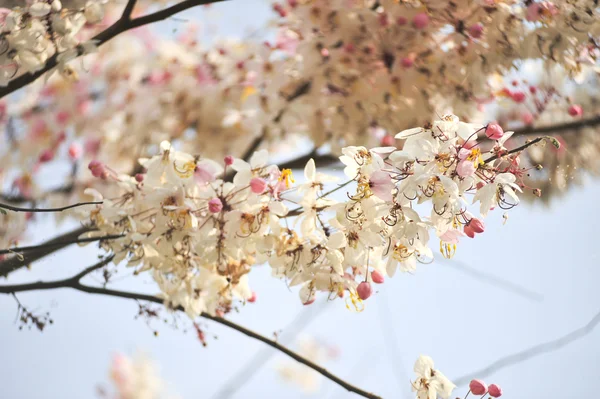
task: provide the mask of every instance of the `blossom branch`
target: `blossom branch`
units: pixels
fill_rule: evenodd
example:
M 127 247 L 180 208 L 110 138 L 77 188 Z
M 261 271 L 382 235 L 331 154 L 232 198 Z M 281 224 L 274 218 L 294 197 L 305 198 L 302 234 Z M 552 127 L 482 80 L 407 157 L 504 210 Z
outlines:
M 131 15 L 133 11 L 137 2 L 137 0 L 129 0 L 123 12 L 121 19 L 128 20 L 130 21 L 131 19 Z
M 83 292 L 93 294 L 110 296 L 140 301 L 141 300 L 160 304 L 164 304 L 162 299 L 155 296 L 110 289 L 85 285 L 80 283 L 81 278 L 100 267 L 102 267 L 97 264 L 70 278 L 52 282 L 41 282 L 0 287 L 0 293 L 7 294 L 14 294 L 20 292 L 39 290 L 46 290 L 62 288 L 71 288 Z M 381 399 L 381 397 L 365 391 L 351 384 L 336 376 L 322 367 L 305 358 L 275 341 L 226 319 L 214 316 L 203 312 L 200 316 L 222 325 L 229 327 L 247 336 L 260 341 L 283 353 L 297 361 L 316 371 L 325 377 L 349 391 L 366 398 L 375 399 Z M 180 306 L 172 310 L 181 311 L 185 310 Z
M 126 31 L 167 19 L 171 16 L 191 8 L 198 6 L 221 2 L 227 0 L 186 0 L 167 8 L 139 18 L 130 19 L 130 15 L 131 11 L 128 12 L 129 7 L 133 8 L 135 1 L 130 0 L 122 17 L 107 29 L 94 36 L 91 40 L 96 42 L 97 47 L 112 39 L 116 36 Z M 44 67 L 35 73 L 28 74 L 24 74 L 12 80 L 4 87 L 0 87 L 0 99 L 11 93 L 33 82 L 46 73 L 58 65 L 58 54 L 55 55 L 48 59 Z M 83 50 L 80 46 L 78 51 L 79 55 L 83 55 Z
M 62 247 L 67 246 L 71 244 L 78 243 L 84 243 L 105 240 L 121 238 L 125 236 L 125 234 L 116 234 L 114 235 L 105 235 L 97 237 L 79 238 L 74 239 L 69 241 L 63 241 L 51 242 L 43 244 L 31 246 L 16 247 L 5 249 L 0 250 L 0 255 L 8 254 L 13 253 L 18 253 L 30 251 L 34 251 L 54 247 Z
M 101 201 L 95 201 L 93 202 L 82 202 L 62 207 L 52 208 L 28 208 L 18 207 L 2 203 L 0 203 L 0 209 L 4 209 L 16 212 L 32 212 L 36 213 L 53 212 L 61 212 L 70 209 L 82 206 L 89 205 L 98 205 L 104 203 Z
M 501 157 L 502 157 L 515 153 L 522 151 L 527 148 L 543 140 L 549 139 L 551 140 L 555 140 L 554 138 L 547 136 L 542 136 L 544 137 L 539 137 L 530 141 L 527 142 L 523 145 L 506 152 L 499 153 L 492 156 L 485 160 L 484 161 L 485 164 L 489 163 Z
M 560 124 L 543 126 L 537 127 L 527 127 L 517 130 L 515 130 L 515 134 L 529 135 L 549 133 L 572 130 L 576 130 L 588 127 L 592 127 L 600 125 L 600 114 L 590 118 L 578 120 L 578 121 Z

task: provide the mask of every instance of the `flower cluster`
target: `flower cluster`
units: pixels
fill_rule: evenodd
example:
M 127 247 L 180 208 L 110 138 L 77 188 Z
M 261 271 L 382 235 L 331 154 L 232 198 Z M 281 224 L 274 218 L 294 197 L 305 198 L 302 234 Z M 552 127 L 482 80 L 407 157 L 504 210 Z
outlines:
M 345 297 L 348 308 L 359 311 L 373 292 L 372 283 L 379 284 L 398 271 L 415 272 L 418 262 L 429 262 L 434 259 L 429 243 L 432 230 L 439 240 L 439 250 L 446 257 L 453 256 L 461 237 L 484 233 L 483 219 L 492 208 L 508 209 L 517 204 L 521 181 L 518 168 L 495 167 L 495 161 L 485 162 L 477 136 L 495 143 L 491 156 L 506 154 L 502 141 L 511 135 L 495 124 L 481 126 L 460 122 L 456 116 L 448 115 L 426 126 L 401 132 L 395 137 L 406 140 L 402 150 L 392 147 L 345 147 L 340 159 L 345 165 L 344 172 L 349 180 L 327 193 L 324 187 L 337 179 L 316 171 L 313 159 L 306 164 L 303 182 L 296 184 L 290 170 L 267 164 L 267 150 L 256 151 L 248 162 L 229 156 L 221 163 L 175 150 L 170 142 L 162 142 L 160 154 L 140 161 L 146 172 L 135 176 L 119 175 L 103 163 L 91 162 L 88 169 L 99 179 L 104 180 L 114 189 L 88 217 L 89 224 L 97 230 L 86 235 L 122 234 L 122 238 L 106 241 L 103 245 L 115 254 L 116 264 L 124 259 L 139 272 L 150 270 L 167 303 L 173 307 L 182 306 L 192 318 L 203 312 L 221 315 L 230 311 L 236 303 L 257 299 L 248 285 L 248 275 L 253 266 L 268 263 L 274 277 L 286 280 L 290 286 L 300 286 L 301 301 L 308 305 L 315 300 L 317 292 L 327 292 L 330 298 Z M 332 199 L 331 193 L 352 183 L 355 187 L 342 202 Z M 468 211 L 470 203 L 479 203 L 479 218 Z M 101 201 L 104 196 L 91 188 L 88 192 Z
M 43 68 L 50 57 L 57 54 L 58 69 L 63 76 L 68 78 L 73 77 L 75 71 L 66 63 L 82 54 L 86 54 L 95 51 L 95 46 L 93 42 L 80 40 L 80 34 L 84 26 L 96 24 L 102 21 L 104 17 L 104 4 L 107 0 L 88 0 L 82 9 L 64 9 L 60 0 L 53 0 L 47 1 L 37 0 L 23 8 L 18 7 L 13 9 L 0 8 L 0 86 L 6 86 L 11 79 L 21 73 L 33 73 Z

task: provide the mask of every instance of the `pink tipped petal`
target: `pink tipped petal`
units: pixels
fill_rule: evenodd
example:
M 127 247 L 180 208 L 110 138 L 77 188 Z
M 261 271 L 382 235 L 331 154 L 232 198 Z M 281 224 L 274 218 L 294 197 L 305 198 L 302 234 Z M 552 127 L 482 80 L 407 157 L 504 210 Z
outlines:
M 487 391 L 488 390 L 487 386 L 484 381 L 479 380 L 475 379 L 470 382 L 469 387 L 471 391 L 474 395 L 484 395 Z

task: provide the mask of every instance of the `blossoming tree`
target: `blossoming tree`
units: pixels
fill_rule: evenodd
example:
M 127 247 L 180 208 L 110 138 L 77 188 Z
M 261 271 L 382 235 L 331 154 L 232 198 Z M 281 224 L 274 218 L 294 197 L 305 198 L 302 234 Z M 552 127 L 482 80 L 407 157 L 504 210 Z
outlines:
M 433 250 L 452 258 L 460 241 L 485 233 L 484 219 L 490 211 L 515 207 L 522 193 L 537 198 L 554 189 L 548 183 L 560 163 L 597 171 L 600 140 L 590 130 L 600 122 L 595 94 L 600 10 L 596 0 L 521 1 L 517 0 L 290 0 L 273 4 L 274 39 L 223 41 L 205 47 L 198 42 L 194 23 L 173 39 L 158 35 L 147 26 L 193 7 L 220 2 L 215 0 L 153 1 L 81 1 L 38 0 L 0 10 L 0 121 L 5 137 L 0 152 L 0 247 L 0 275 L 6 276 L 73 243 L 98 243 L 102 259 L 71 278 L 57 281 L 1 286 L 0 292 L 14 295 L 24 291 L 69 287 L 83 292 L 160 303 L 170 311 L 184 311 L 192 321 L 202 317 L 229 326 L 279 349 L 351 391 L 366 397 L 375 397 L 277 343 L 227 320 L 230 312 L 256 300 L 250 273 L 256 265 L 269 264 L 273 278 L 298 289 L 299 300 L 307 306 L 318 300 L 343 300 L 348 309 L 360 312 L 373 295 L 373 287 L 400 272 L 417 272 L 419 264 L 433 261 Z M 426 356 L 414 365 L 418 378 L 412 385 L 419 398 L 449 397 L 454 387 Z M 35 228 L 39 212 L 51 212 L 58 223 L 67 218 L 80 220 L 79 228 L 38 245 L 18 246 L 28 229 Z M 156 297 L 111 289 L 109 267 L 128 267 L 151 276 L 159 293 Z M 502 390 L 474 379 L 469 389 L 473 394 L 499 397 Z M 49 317 L 35 315 L 19 302 L 21 320 L 42 329 Z M 82 278 L 104 269 L 105 286 L 83 285 Z M 49 169 L 60 170 L 57 185 L 49 187 L 41 176 Z M 545 79 L 527 78 L 532 64 L 550 71 Z M 343 178 L 325 169 L 338 161 L 344 166 Z M 278 164 L 272 160 L 283 151 L 292 155 Z M 557 190 L 567 190 L 570 181 L 563 181 Z M 304 145 L 306 154 L 289 150 Z

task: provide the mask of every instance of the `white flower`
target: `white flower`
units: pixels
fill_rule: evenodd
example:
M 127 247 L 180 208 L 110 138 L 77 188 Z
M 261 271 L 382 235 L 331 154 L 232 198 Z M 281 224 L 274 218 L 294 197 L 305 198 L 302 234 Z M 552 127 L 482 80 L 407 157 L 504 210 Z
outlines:
M 438 395 L 445 399 L 450 397 L 453 390 L 456 386 L 439 371 L 434 369 L 434 361 L 428 356 L 421 355 L 416 362 L 414 366 L 414 371 L 418 378 L 413 382 L 413 391 L 417 391 L 417 399 L 436 399 Z

